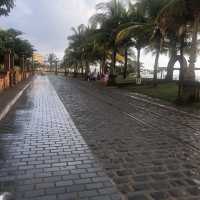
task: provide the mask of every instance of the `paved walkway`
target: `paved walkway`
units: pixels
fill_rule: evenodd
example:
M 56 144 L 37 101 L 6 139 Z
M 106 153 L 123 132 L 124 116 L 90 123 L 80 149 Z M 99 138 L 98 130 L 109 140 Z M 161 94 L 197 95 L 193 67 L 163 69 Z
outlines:
M 10 192 L 14 194 L 17 200 L 68 200 L 117 200 L 122 198 L 110 180 L 99 165 L 82 137 L 77 129 L 64 106 L 46 77 L 40 77 L 35 79 L 32 85 L 22 97 L 5 119 L 0 122 L 0 192 Z
M 171 110 L 169 110 L 133 98 L 127 93 L 114 88 L 103 88 L 91 83 L 74 79 L 64 80 L 66 78 L 51 76 L 50 79 L 63 103 L 72 117 L 77 127 L 97 158 L 98 157 L 107 173 L 117 185 L 118 189 L 132 200 L 200 200 L 200 119 Z
M 6 112 L 7 109 L 5 108 L 8 108 L 13 101 L 13 100 L 15 101 L 16 96 L 23 90 L 27 87 L 32 80 L 32 77 L 29 78 L 19 83 L 13 87 L 6 89 L 0 92 L 0 120 L 3 117 Z

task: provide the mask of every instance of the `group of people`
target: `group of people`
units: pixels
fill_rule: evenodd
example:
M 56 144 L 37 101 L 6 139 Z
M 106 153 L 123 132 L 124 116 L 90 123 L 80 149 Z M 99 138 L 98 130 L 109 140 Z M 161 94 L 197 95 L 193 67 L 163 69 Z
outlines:
M 87 79 L 89 81 L 93 81 L 100 80 L 101 79 L 100 74 L 100 73 L 95 70 L 96 71 L 91 72 L 88 72 Z
M 109 73 L 101 74 L 95 70 L 96 71 L 90 72 L 88 72 L 87 76 L 87 80 L 90 81 L 95 81 L 100 80 L 104 82 L 107 82 L 109 78 Z

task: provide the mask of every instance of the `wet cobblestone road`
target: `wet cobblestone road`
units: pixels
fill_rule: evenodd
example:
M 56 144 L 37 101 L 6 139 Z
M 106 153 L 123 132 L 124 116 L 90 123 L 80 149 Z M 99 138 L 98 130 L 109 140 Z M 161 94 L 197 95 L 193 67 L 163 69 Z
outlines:
M 0 192 L 11 192 L 16 200 L 95 200 L 110 200 L 121 199 L 121 194 L 119 193 L 109 177 L 105 173 L 98 162 L 96 160 L 79 132 L 76 128 L 70 116 L 47 78 L 38 76 L 34 80 L 32 85 L 22 96 L 10 113 L 0 123 Z
M 48 78 L 50 79 L 63 103 L 69 112 L 82 135 L 93 152 L 102 164 L 108 175 L 115 183 L 120 191 L 132 200 L 200 200 L 200 195 L 200 118 L 169 110 L 131 98 L 127 92 L 120 91 L 114 88 L 103 88 L 95 84 L 72 79 L 65 80 L 64 78 L 52 76 Z

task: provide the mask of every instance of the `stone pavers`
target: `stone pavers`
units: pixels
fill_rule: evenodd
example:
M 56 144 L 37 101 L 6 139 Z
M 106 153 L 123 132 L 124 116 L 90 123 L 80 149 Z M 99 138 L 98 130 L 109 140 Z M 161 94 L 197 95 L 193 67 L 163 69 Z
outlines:
M 112 182 L 104 172 L 95 159 L 91 151 L 78 131 L 65 108 L 51 85 L 46 77 L 37 77 L 34 81 L 31 87 L 21 98 L 13 110 L 9 113 L 5 119 L 0 122 L 0 192 L 9 192 L 13 193 L 17 200 L 42 200 L 47 199 L 70 200 L 101 200 L 113 200 L 121 199 L 121 195 L 115 188 Z
M 2 112 L 10 102 L 12 102 L 15 97 L 33 80 L 33 78 L 32 76 L 30 77 L 26 80 L 25 80 L 10 88 L 8 88 L 0 92 L 0 97 L 1 95 L 0 102 L 0 118 Z
M 92 150 L 101 162 L 108 175 L 112 178 L 117 185 L 120 191 L 125 194 L 131 200 L 195 200 L 200 199 L 200 192 L 199 188 L 200 182 L 200 171 L 199 136 L 198 131 L 200 124 L 198 119 L 185 115 L 159 108 L 143 102 L 137 101 L 129 97 L 127 93 L 116 90 L 113 88 L 100 88 L 91 83 L 70 79 L 66 81 L 63 77 L 49 77 L 62 101 L 72 117 L 77 127 Z

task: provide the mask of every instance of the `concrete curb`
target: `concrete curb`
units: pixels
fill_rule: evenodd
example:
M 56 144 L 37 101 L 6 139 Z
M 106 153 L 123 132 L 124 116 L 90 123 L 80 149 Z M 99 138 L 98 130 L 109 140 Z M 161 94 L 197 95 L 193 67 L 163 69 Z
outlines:
M 168 110 L 176 112 L 180 114 L 182 114 L 198 119 L 200 119 L 200 116 L 199 116 L 195 114 L 190 113 L 186 111 L 181 110 L 171 106 L 162 104 L 160 103 L 150 101 L 152 100 L 145 99 L 141 97 L 137 97 L 130 94 L 131 95 L 126 95 L 133 99 L 137 101 L 142 101 L 149 104 L 156 106 L 157 106 L 166 110 Z
M 27 88 L 31 85 L 31 82 L 27 83 L 25 87 L 13 98 L 15 99 L 12 99 L 2 111 L 1 113 L 0 111 L 0 121 L 4 118 L 15 104 L 22 95 Z

